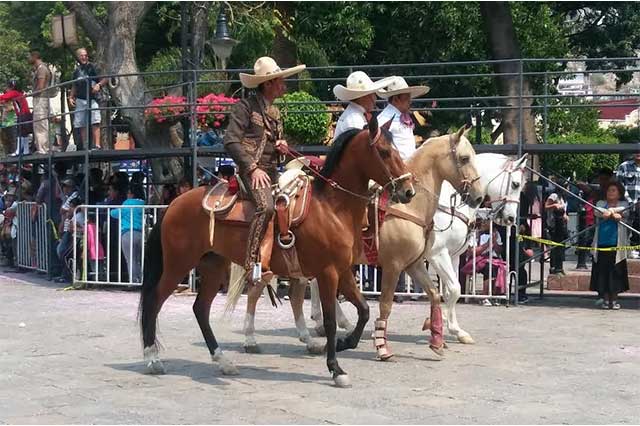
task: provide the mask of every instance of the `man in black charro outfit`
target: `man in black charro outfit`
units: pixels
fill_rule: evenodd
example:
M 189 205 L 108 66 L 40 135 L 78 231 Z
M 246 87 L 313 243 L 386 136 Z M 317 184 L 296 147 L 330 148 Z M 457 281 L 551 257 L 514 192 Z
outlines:
M 240 73 L 241 83 L 247 88 L 256 89 L 256 93 L 235 105 L 229 119 L 229 123 L 223 140 L 225 148 L 238 167 L 240 178 L 251 200 L 255 203 L 256 211 L 249 228 L 249 238 L 244 266 L 254 283 L 260 280 L 269 282 L 273 274 L 270 269 L 270 262 L 273 243 L 273 229 L 274 203 L 271 186 L 277 182 L 277 155 L 285 151 L 287 144 L 283 137 L 283 127 L 279 109 L 273 105 L 274 100 L 286 92 L 285 78 L 303 70 L 306 65 L 299 65 L 282 71 L 271 57 L 261 57 L 255 62 L 253 74 Z

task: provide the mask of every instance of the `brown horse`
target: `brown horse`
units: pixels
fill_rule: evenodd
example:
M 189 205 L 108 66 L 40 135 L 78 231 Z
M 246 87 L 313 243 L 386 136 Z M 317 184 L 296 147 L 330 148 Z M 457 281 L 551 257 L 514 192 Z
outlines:
M 402 203 L 408 202 L 415 194 L 408 172 L 398 153 L 392 145 L 392 136 L 387 130 L 378 128 L 377 121 L 373 119 L 366 130 L 351 132 L 353 136 L 336 142 L 328 155 L 321 177 L 314 182 L 314 193 L 306 219 L 295 229 L 296 247 L 301 270 L 304 276 L 315 276 L 319 284 L 327 341 L 327 365 L 337 386 L 349 386 L 349 378 L 337 363 L 336 351 L 356 348 L 369 317 L 369 307 L 357 288 L 351 268 L 358 251 L 362 223 L 368 201 L 368 184 L 370 179 L 389 188 L 393 196 Z M 159 358 L 156 340 L 156 324 L 157 316 L 163 304 L 190 270 L 197 266 L 201 276 L 200 290 L 192 307 L 213 360 L 219 363 L 223 374 L 237 374 L 236 366 L 221 352 L 208 320 L 213 298 L 226 280 L 229 261 L 243 263 L 249 228 L 217 220 L 215 224 L 212 245 L 209 234 L 210 216 L 200 206 L 208 188 L 200 187 L 183 194 L 171 203 L 161 221 L 154 226 L 148 238 L 140 308 L 141 325 L 145 359 L 149 373 L 164 373 L 164 368 Z M 352 333 L 344 338 L 336 339 L 335 303 L 338 289 L 358 310 L 358 322 Z M 271 264 L 274 273 L 286 276 L 289 270 L 282 250 L 275 244 Z

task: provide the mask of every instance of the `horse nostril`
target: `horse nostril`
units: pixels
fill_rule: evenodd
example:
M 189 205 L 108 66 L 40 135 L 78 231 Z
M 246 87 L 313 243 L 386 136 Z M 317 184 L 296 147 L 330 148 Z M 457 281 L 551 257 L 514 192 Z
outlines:
M 405 194 L 407 198 L 411 199 L 412 198 L 415 196 L 415 191 L 412 189 L 408 189 Z

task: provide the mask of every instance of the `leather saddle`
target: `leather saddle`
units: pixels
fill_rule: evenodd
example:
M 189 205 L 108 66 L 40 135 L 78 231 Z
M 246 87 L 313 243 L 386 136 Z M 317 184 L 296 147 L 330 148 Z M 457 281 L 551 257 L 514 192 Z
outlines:
M 285 236 L 290 233 L 290 228 L 294 228 L 303 222 L 307 215 L 312 195 L 311 178 L 299 169 L 291 169 L 279 176 L 277 188 L 274 192 L 274 196 L 278 228 L 280 236 Z M 203 208 L 209 215 L 212 210 L 217 221 L 239 226 L 249 226 L 255 212 L 255 206 L 249 199 L 247 192 L 244 188 L 242 182 L 239 177 L 235 176 L 228 181 L 221 181 L 211 188 L 204 197 L 202 203 Z

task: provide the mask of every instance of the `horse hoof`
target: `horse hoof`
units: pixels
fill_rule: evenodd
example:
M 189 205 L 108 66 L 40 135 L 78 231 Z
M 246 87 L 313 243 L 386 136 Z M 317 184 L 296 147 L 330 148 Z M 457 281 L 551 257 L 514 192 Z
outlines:
M 318 337 L 326 337 L 326 335 L 325 331 L 324 326 L 317 326 L 316 328 L 315 326 L 315 331 Z
M 386 354 L 388 355 L 381 356 L 377 356 L 376 359 L 377 360 L 383 362 L 393 362 L 395 361 L 394 354 Z
M 244 345 L 244 349 L 246 353 L 254 354 L 258 354 L 262 353 L 261 349 L 260 348 L 257 344 L 253 344 L 249 345 Z
M 315 355 L 317 355 L 325 353 L 326 349 L 326 345 L 315 342 L 311 342 L 307 344 L 307 349 L 308 353 Z
M 162 375 L 166 373 L 166 371 L 163 364 L 161 360 L 153 360 L 148 363 L 146 367 L 146 372 L 147 374 L 156 375 Z
M 445 342 L 443 342 L 443 349 L 449 349 L 448 344 Z
M 458 335 L 458 340 L 460 343 L 467 344 L 474 344 L 475 342 L 471 336 L 469 335 L 460 335 L 459 337 Z
M 444 352 L 444 347 L 437 347 L 433 345 L 429 345 L 429 348 L 436 354 L 441 358 L 444 357 L 445 353 Z
M 240 373 L 238 369 L 235 365 L 230 364 L 228 365 L 220 365 L 220 369 L 223 375 L 230 376 L 239 375 Z
M 343 388 L 349 388 L 352 386 L 348 375 L 346 374 L 342 374 L 334 377 L 334 382 L 336 387 Z

